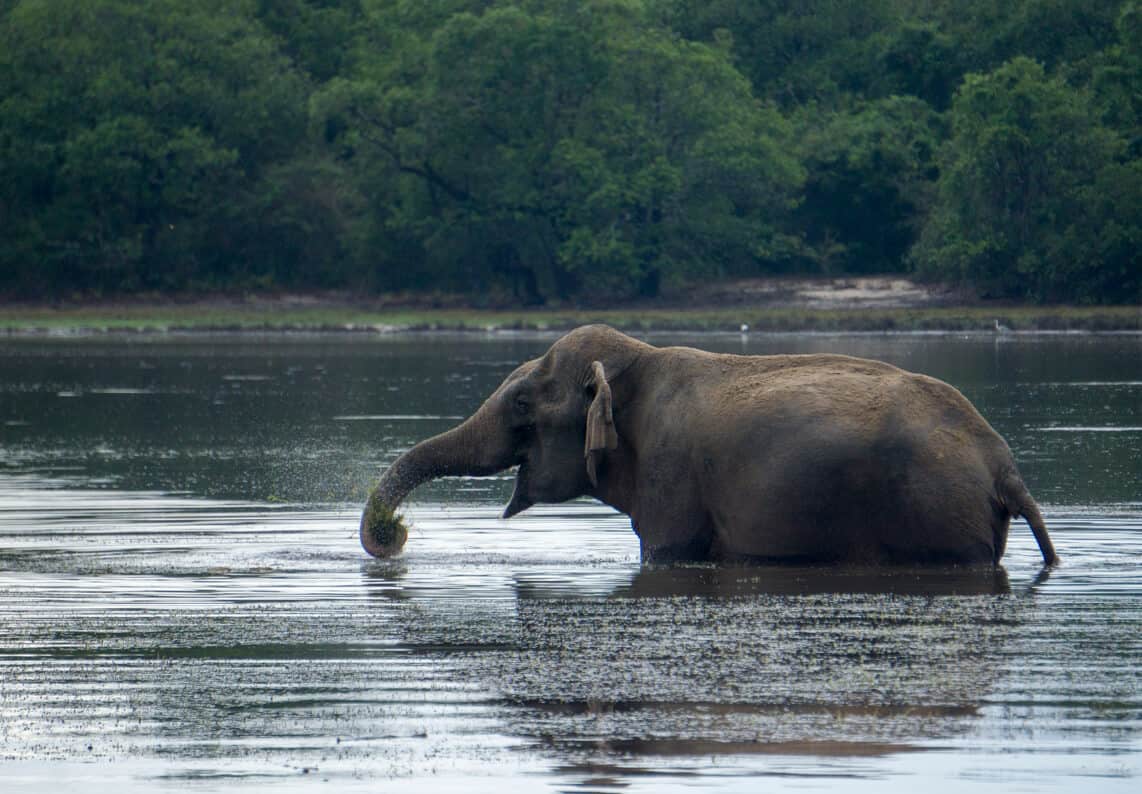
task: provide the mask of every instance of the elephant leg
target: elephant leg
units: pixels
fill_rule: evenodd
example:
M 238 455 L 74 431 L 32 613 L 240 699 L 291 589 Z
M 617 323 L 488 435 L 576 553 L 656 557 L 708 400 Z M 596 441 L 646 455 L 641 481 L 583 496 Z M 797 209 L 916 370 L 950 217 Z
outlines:
M 720 550 L 714 534 L 712 523 L 705 511 L 695 507 L 688 508 L 662 504 L 638 510 L 631 518 L 632 528 L 639 537 L 641 558 L 644 563 L 667 564 L 678 562 L 709 561 L 720 558 Z
M 715 558 L 712 547 L 711 539 L 707 537 L 695 536 L 686 541 L 652 545 L 640 536 L 640 551 L 642 562 L 652 564 L 668 564 L 680 562 L 700 562 L 709 561 Z

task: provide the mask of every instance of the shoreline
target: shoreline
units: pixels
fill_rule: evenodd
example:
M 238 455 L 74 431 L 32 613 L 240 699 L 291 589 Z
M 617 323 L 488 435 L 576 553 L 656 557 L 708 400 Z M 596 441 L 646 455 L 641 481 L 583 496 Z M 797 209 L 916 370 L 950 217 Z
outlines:
M 948 285 L 920 283 L 902 276 L 780 277 L 717 281 L 657 298 L 590 307 L 568 306 L 517 308 L 508 305 L 482 306 L 463 296 L 444 294 L 401 294 L 362 298 L 349 292 L 142 295 L 110 301 L 78 296 L 70 303 L 0 303 L 0 336 L 228 333 L 321 333 L 484 332 L 509 331 L 557 332 L 592 323 L 604 323 L 628 332 L 787 332 L 791 333 L 976 332 L 995 334 L 1029 332 L 1142 332 L 1142 305 L 1087 306 L 1022 304 L 987 300 Z
M 228 333 L 386 334 L 416 332 L 498 332 L 509 331 L 560 332 L 588 323 L 604 323 L 628 332 L 741 332 L 743 328 L 756 333 L 869 333 L 902 332 L 1018 334 L 1022 333 L 1099 332 L 1142 333 L 1142 306 L 948 306 L 865 308 L 753 307 L 573 309 L 516 310 L 367 308 L 348 304 L 322 303 L 303 305 L 260 301 L 255 303 L 221 305 L 215 302 L 58 307 L 40 306 L 8 306 L 0 308 L 0 336 L 15 337 L 195 334 Z

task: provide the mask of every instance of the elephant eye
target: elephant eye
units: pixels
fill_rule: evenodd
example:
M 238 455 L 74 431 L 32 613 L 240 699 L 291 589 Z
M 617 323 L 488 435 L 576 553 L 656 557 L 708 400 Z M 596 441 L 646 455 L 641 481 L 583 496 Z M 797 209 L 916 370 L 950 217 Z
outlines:
M 517 396 L 514 402 L 514 408 L 517 414 L 521 416 L 526 416 L 530 410 L 530 406 L 527 400 L 521 396 Z

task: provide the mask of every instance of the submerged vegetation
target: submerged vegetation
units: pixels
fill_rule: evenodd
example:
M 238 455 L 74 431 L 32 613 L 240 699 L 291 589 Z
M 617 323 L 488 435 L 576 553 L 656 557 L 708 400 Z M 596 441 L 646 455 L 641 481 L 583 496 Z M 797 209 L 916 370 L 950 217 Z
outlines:
M 1141 7 L 1137 0 L 933 0 L 776 0 L 746 4 L 716 0 L 281 0 L 5 0 L 0 12 L 0 295 L 24 299 L 109 297 L 163 291 L 350 290 L 359 295 L 442 289 L 497 303 L 594 305 L 720 279 L 797 273 L 825 275 L 900 272 L 969 285 L 984 296 L 1036 302 L 1136 303 L 1142 300 Z
M 400 552 L 407 541 L 408 531 L 406 523 L 393 509 L 370 496 L 362 518 L 362 533 L 367 533 L 371 539 L 369 545 L 370 553 L 376 556 L 391 556 Z

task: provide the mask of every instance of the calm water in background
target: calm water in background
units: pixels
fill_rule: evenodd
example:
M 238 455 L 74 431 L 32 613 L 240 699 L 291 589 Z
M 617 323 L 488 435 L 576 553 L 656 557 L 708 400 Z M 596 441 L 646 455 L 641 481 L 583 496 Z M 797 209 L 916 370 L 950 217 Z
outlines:
M 418 489 L 406 509 L 414 527 L 405 554 L 393 561 L 370 560 L 356 544 L 356 521 L 368 486 L 400 451 L 468 415 L 519 362 L 540 354 L 554 337 L 535 335 L 164 338 L 0 340 L 0 785 L 52 792 L 70 781 L 91 790 L 306 788 L 326 782 L 349 790 L 628 790 L 797 788 L 913 791 L 917 786 L 1006 790 L 1138 790 L 1142 762 L 1142 336 L 654 336 L 650 341 L 748 353 L 831 351 L 874 357 L 945 379 L 960 388 L 1009 441 L 1065 563 L 1044 577 L 1026 524 L 1013 525 L 1004 570 L 994 573 L 641 567 L 627 519 L 590 500 L 535 509 L 505 523 L 496 517 L 510 494 L 511 478 L 448 479 Z

